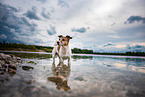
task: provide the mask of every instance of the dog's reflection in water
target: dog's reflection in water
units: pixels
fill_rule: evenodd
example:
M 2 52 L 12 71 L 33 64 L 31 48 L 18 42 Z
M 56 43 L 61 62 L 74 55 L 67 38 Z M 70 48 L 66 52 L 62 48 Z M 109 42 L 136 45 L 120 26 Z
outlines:
M 56 84 L 56 88 L 59 90 L 62 90 L 67 91 L 71 89 L 69 85 L 68 87 L 68 79 L 70 75 L 70 65 L 66 65 L 63 63 L 59 63 L 56 67 L 55 64 L 52 64 L 52 72 L 54 75 L 55 76 L 48 77 L 48 80 L 55 83 Z

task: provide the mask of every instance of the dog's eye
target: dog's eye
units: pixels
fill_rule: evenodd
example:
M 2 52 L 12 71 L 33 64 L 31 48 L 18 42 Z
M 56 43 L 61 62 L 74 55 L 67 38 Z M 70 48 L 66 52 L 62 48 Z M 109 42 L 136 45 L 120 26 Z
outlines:
M 65 39 L 62 39 L 62 41 L 65 41 Z

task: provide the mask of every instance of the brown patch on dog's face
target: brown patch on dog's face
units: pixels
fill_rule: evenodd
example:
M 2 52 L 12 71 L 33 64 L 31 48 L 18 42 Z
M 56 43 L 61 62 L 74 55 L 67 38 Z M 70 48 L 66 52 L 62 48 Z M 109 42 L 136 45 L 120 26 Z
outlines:
M 63 46 L 67 46 L 69 42 L 69 39 L 67 37 L 63 37 L 63 35 L 60 39 L 60 41 Z
M 65 37 L 61 35 L 59 36 L 59 40 L 62 46 L 67 46 L 69 44 L 69 40 L 73 38 L 67 35 L 66 37 Z

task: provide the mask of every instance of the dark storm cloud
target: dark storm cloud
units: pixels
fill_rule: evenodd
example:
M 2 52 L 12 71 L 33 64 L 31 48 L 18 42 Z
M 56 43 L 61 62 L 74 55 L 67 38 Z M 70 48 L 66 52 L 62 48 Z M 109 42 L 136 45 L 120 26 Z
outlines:
M 18 12 L 18 10 L 14 7 L 0 3 L 0 17 L 4 15 L 5 13 L 12 12 Z
M 113 26 L 117 23 L 112 23 L 111 26 Z
M 39 1 L 42 3 L 44 3 L 48 0 L 36 0 Z
M 17 12 L 19 11 L 15 8 L 11 6 L 10 6 L 0 3 L 0 19 L 1 23 L 3 21 L 8 21 L 8 18 L 10 20 L 9 18 L 11 17 L 12 18 L 10 19 L 15 18 L 17 17 L 13 14 L 16 12 Z
M 24 15 L 30 19 L 39 20 L 41 19 L 37 16 L 36 12 L 37 8 L 34 6 L 33 5 L 32 10 L 28 10 Z
M 125 23 L 124 21 L 124 25 L 125 24 L 129 23 L 130 25 L 130 23 L 139 22 L 145 23 L 145 17 L 137 16 L 130 16 Z
M 10 33 L 8 32 L 10 32 L 8 28 L 9 25 L 11 28 L 13 27 L 14 29 L 15 27 L 16 26 L 12 25 L 11 21 L 12 23 L 12 19 L 15 19 L 14 13 L 17 11 L 16 8 L 12 7 L 9 6 L 4 4 L 0 3 L 0 41 L 2 41 L 4 39 L 10 40 L 9 36 L 10 37 L 12 37 L 14 36 Z
M 16 12 L 18 12 L 18 11 L 15 7 L 9 6 L 10 9 Z
M 133 46 L 127 45 L 127 49 L 132 49 L 141 48 L 145 46 L 139 45 L 135 45 Z
M 80 28 L 73 28 L 71 29 L 73 33 L 74 32 L 85 33 L 88 28 L 89 30 L 89 27 L 86 28 L 84 27 Z
M 131 46 L 129 45 L 126 46 L 127 49 L 131 49 Z
M 16 8 L 11 6 L 0 3 L 0 34 L 1 36 L 0 40 L 1 42 L 4 38 L 1 37 L 3 36 L 5 36 L 5 39 L 10 42 L 16 42 L 18 41 L 13 39 L 15 38 L 20 39 L 21 37 L 26 36 L 29 34 L 29 35 L 34 34 L 35 29 L 36 31 L 37 26 L 38 25 L 34 23 L 30 23 L 26 18 L 27 17 L 19 17 L 17 16 L 17 12 L 19 12 Z M 35 10 L 35 8 L 32 9 Z
M 69 7 L 69 5 L 63 0 L 58 0 L 58 5 L 62 7 Z
M 48 11 L 47 13 L 45 8 L 43 8 L 41 14 L 44 18 L 49 19 L 50 19 L 50 15 L 51 15 Z
M 104 44 L 103 47 L 114 46 L 115 44 L 109 42 L 109 43 Z
M 126 48 L 130 51 L 141 51 L 139 52 L 144 51 L 145 51 L 145 46 L 137 44 L 138 45 L 132 45 L 134 46 L 130 45 L 126 45 L 128 46 Z
M 35 31 L 37 26 L 38 25 L 34 23 L 33 22 L 30 26 L 31 31 Z
M 0 3 L 0 33 L 4 33 L 8 34 L 9 32 L 9 28 L 18 29 L 21 27 L 19 25 L 23 23 L 21 19 L 16 16 L 15 13 L 19 11 L 15 8 L 11 6 Z
M 145 41 L 145 37 L 144 39 L 145 35 L 145 32 L 144 34 L 145 29 L 145 25 L 137 25 L 139 26 L 124 28 L 114 31 L 117 32 L 118 36 L 122 37 L 116 41 L 120 42 L 131 41 L 133 42 L 143 40 L 141 41 Z
M 21 18 L 25 25 L 26 24 L 27 26 L 31 26 L 31 25 L 25 17 L 23 17 Z
M 24 17 L 21 18 L 23 22 L 23 26 L 24 25 L 28 26 L 31 30 L 31 31 L 35 31 L 37 26 L 37 24 L 33 23 L 29 23 L 27 19 Z
M 47 32 L 49 35 L 53 35 L 57 33 L 55 29 L 56 28 L 50 25 L 49 27 L 50 27 L 47 31 Z
M 16 30 L 20 29 L 20 26 L 23 26 L 21 25 L 29 27 L 33 29 L 37 26 L 37 25 L 33 23 L 29 23 L 27 19 L 24 17 L 20 17 L 16 16 L 16 14 L 15 13 L 19 11 L 15 8 L 11 6 L 5 5 L 0 3 L 0 14 L 1 12 L 0 17 L 0 22 L 2 27 L 7 26 L 9 28 L 18 29 Z M 34 6 L 32 9 L 35 10 Z

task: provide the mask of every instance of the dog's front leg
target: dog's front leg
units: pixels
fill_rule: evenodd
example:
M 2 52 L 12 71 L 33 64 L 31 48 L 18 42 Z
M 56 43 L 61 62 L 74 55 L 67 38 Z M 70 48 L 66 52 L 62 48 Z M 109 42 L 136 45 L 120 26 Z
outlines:
M 71 57 L 69 57 L 68 60 L 68 66 L 72 65 L 71 64 Z
M 53 58 L 53 64 L 55 64 L 55 58 Z
M 53 54 L 52 56 L 53 60 L 53 64 L 55 64 L 55 55 L 57 54 Z
M 56 69 L 55 63 L 53 63 L 51 69 L 54 73 L 55 71 L 55 67 Z
M 61 57 L 59 57 L 59 62 L 60 64 L 63 63 L 63 58 Z

